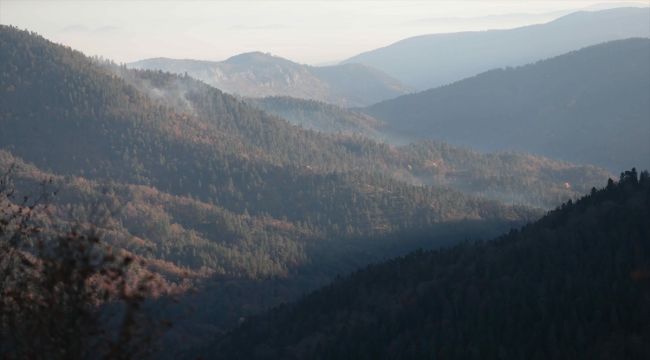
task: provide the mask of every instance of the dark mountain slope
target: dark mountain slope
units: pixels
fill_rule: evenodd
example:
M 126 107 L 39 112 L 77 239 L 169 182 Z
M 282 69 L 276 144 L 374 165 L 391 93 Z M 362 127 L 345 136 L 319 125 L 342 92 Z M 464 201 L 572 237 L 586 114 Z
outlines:
M 423 90 L 451 83 L 497 67 L 518 66 L 559 55 L 573 50 L 607 41 L 636 37 L 650 37 L 650 8 L 619 8 L 592 12 L 576 12 L 545 24 L 529 26 L 507 30 L 491 30 L 487 31 L 424 35 L 406 39 L 385 47 L 360 54 L 342 62 L 345 63 L 363 63 L 380 70 L 416 89 Z
M 359 266 L 403 253 L 410 248 L 436 246 L 453 243 L 465 238 L 473 239 L 502 233 L 503 229 L 521 222 L 508 220 L 510 210 L 529 212 L 531 220 L 540 212 L 503 207 L 500 203 L 472 199 L 466 204 L 480 212 L 483 219 L 476 218 L 447 200 L 461 194 L 454 191 L 437 199 L 435 207 L 445 214 L 447 220 L 429 224 L 418 214 L 398 224 L 387 225 L 377 218 L 372 208 L 362 217 L 363 227 L 350 223 L 343 231 L 329 235 L 313 222 L 276 219 L 266 214 L 254 216 L 234 213 L 223 206 L 202 202 L 190 196 L 173 195 L 153 187 L 66 175 L 62 176 L 42 171 L 0 149 L 0 170 L 3 174 L 13 164 L 18 166 L 11 172 L 11 188 L 17 190 L 16 197 L 38 196 L 33 190 L 42 180 L 53 179 L 47 189 L 59 191 L 49 204 L 46 229 L 68 228 L 71 222 L 97 227 L 107 244 L 147 261 L 147 268 L 163 276 L 163 287 L 156 291 L 161 294 L 179 294 L 191 289 L 199 291 L 190 297 L 183 297 L 178 306 L 171 307 L 163 302 L 160 316 L 173 320 L 175 324 L 166 341 L 174 352 L 182 352 L 185 347 L 214 337 L 217 331 L 233 327 L 241 316 L 247 317 L 266 308 L 287 302 L 330 281 L 338 273 L 348 273 Z M 352 199 L 358 203 L 367 203 L 374 196 L 365 182 L 366 193 L 351 192 L 335 177 L 330 177 L 328 185 L 336 184 L 338 197 L 331 205 L 336 208 L 340 199 Z M 399 193 L 395 198 L 384 197 L 382 201 L 394 208 L 395 213 L 407 211 L 417 199 L 401 193 L 398 182 L 391 182 L 386 187 Z M 107 218 L 97 218 L 95 204 L 99 204 L 100 211 L 110 211 L 113 215 Z M 310 184 L 290 184 L 299 191 L 311 191 Z M 345 204 L 339 212 L 342 217 L 348 217 L 353 213 Z M 324 195 L 330 191 L 322 184 L 315 184 Z M 305 212 L 312 215 L 319 207 L 305 207 Z M 281 199 L 290 203 L 300 203 L 300 198 Z M 376 230 L 367 229 L 369 218 Z M 427 209 L 419 209 L 423 213 L 435 214 Z M 409 199 L 407 204 L 398 200 L 402 197 Z M 347 180 L 358 181 L 355 177 L 346 176 Z M 431 233 L 437 239 L 431 243 Z M 186 312 L 191 305 L 194 311 Z
M 226 92 L 248 97 L 285 96 L 322 101 L 345 107 L 366 106 L 379 101 L 410 93 L 411 89 L 390 76 L 368 66 L 359 64 L 352 64 L 323 67 L 314 67 L 298 64 L 282 58 L 258 52 L 237 55 L 221 62 L 158 58 L 143 60 L 129 64 L 129 68 L 159 70 L 182 74 L 186 73 Z
M 450 85 L 383 102 L 361 110 L 366 113 L 389 124 L 453 143 L 471 146 L 480 151 L 517 150 L 570 161 L 598 165 L 617 171 L 635 164 L 649 165 L 650 131 L 650 43 L 650 39 L 630 39 L 610 42 L 589 47 L 550 59 L 516 68 L 496 69 Z
M 274 309 L 244 323 L 241 327 L 218 339 L 214 346 L 200 353 L 206 358 L 249 359 L 375 359 L 379 358 L 422 359 L 434 358 L 457 359 L 646 359 L 650 349 L 650 263 L 647 256 L 650 252 L 650 179 L 646 171 L 638 180 L 635 169 L 622 174 L 620 182 L 592 192 L 575 203 L 568 202 L 535 223 L 486 243 L 464 244 L 443 250 L 426 252 L 418 251 L 405 257 L 370 266 L 305 297 L 295 304 Z

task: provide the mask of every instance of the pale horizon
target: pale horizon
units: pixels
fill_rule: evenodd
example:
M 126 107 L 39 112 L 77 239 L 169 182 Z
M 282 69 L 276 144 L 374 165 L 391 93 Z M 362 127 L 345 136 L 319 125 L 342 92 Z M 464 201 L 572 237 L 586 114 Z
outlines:
M 52 41 L 66 45 L 92 56 L 96 55 L 122 63 L 158 57 L 220 61 L 242 53 L 258 51 L 282 57 L 300 63 L 312 65 L 338 62 L 363 52 L 385 46 L 409 37 L 426 34 L 505 29 L 548 22 L 572 12 L 584 9 L 591 10 L 623 6 L 649 6 L 648 2 L 638 1 L 443 1 L 371 2 L 367 1 L 345 2 L 293 2 L 247 1 L 243 2 L 209 1 L 196 2 L 152 1 L 123 2 L 119 1 L 14 1 L 0 0 L 0 23 L 33 31 Z

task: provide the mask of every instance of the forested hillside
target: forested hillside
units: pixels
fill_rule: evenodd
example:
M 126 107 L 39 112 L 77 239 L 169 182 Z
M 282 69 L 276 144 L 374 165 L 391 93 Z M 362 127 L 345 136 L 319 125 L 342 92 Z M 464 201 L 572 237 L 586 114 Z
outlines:
M 195 352 L 206 358 L 251 359 L 430 359 L 646 359 L 650 349 L 650 260 L 650 177 L 646 170 L 639 179 L 636 169 L 622 173 L 619 183 L 611 181 L 601 190 L 595 189 L 574 203 L 569 201 L 536 222 L 487 242 L 467 243 L 435 251 L 417 251 L 406 256 L 366 267 L 302 298 L 297 303 L 272 309 L 243 323 L 238 329 L 219 337 L 211 347 Z
M 283 58 L 259 52 L 239 54 L 221 62 L 207 61 L 170 59 L 163 58 L 147 59 L 128 64 L 129 68 L 139 69 L 160 70 L 167 72 L 182 74 L 186 73 L 226 92 L 247 97 L 286 96 L 321 101 L 344 107 L 364 106 L 412 92 L 412 89 L 380 71 L 365 65 L 351 64 L 322 67 L 315 67 L 299 64 Z
M 112 243 L 158 264 L 161 274 L 179 275 L 185 270 L 207 279 L 200 296 L 209 299 L 198 306 L 196 322 L 208 327 L 207 333 L 232 326 L 241 317 L 318 287 L 337 273 L 402 253 L 418 246 L 436 246 L 441 242 L 480 238 L 539 217 L 541 212 L 530 207 L 505 205 L 496 201 L 466 196 L 452 188 L 412 186 L 379 172 L 369 172 L 372 151 L 382 148 L 387 157 L 395 150 L 367 139 L 318 133 L 290 126 L 286 121 L 262 112 L 195 80 L 154 72 L 121 71 L 135 86 L 114 74 L 119 68 L 110 64 L 99 65 L 81 53 L 49 42 L 35 34 L 9 27 L 1 27 L 0 145 L 4 171 L 11 163 L 32 162 L 16 180 L 31 182 L 53 176 L 60 191 L 55 204 L 63 218 L 69 209 L 76 215 L 91 199 L 103 199 L 105 193 L 120 211 L 107 231 L 116 239 Z M 191 86 L 184 101 L 169 92 L 157 91 L 155 85 L 180 83 L 186 80 Z M 439 233 L 438 243 L 418 236 L 424 231 Z M 260 302 L 260 292 L 275 291 L 272 300 Z
M 361 169 L 384 174 L 416 185 L 429 184 L 441 184 L 460 189 L 467 193 L 509 202 L 551 208 L 565 200 L 589 190 L 593 185 L 603 181 L 610 175 L 607 171 L 591 166 L 576 166 L 569 163 L 516 153 L 481 154 L 466 148 L 453 147 L 439 142 L 423 142 L 396 148 L 359 136 L 343 136 L 339 134 L 321 134 L 296 128 L 281 120 L 252 109 L 215 89 L 188 77 L 182 77 L 149 71 L 132 71 L 104 63 L 104 71 L 117 74 L 144 93 L 165 104 L 187 114 L 194 114 L 194 119 L 238 139 L 240 147 L 251 146 L 244 152 L 273 157 L 275 162 L 319 172 L 342 171 Z M 326 104 L 322 108 L 309 101 L 291 100 L 284 102 L 272 98 L 266 106 L 283 109 L 302 117 L 302 109 L 308 109 L 313 115 L 332 120 L 338 126 L 344 126 L 348 118 L 358 124 L 360 119 L 349 112 Z M 242 118 L 229 116 L 244 114 L 249 114 Z M 263 122 L 258 122 L 259 117 L 265 118 Z
M 360 110 L 393 126 L 402 126 L 405 130 L 418 132 L 429 137 L 471 147 L 480 151 L 513 151 L 528 152 L 554 158 L 560 158 L 580 164 L 590 164 L 605 167 L 616 173 L 635 165 L 650 166 L 650 121 L 650 66 L 650 39 L 635 38 L 604 43 L 568 53 L 554 58 L 515 68 L 495 69 L 453 84 L 383 102 Z
M 363 63 L 380 70 L 418 90 L 424 90 L 453 83 L 491 69 L 511 66 L 519 66 L 556 56 L 584 47 L 608 41 L 637 37 L 650 37 L 650 9 L 646 8 L 620 8 L 589 12 L 583 11 L 570 14 L 545 24 L 526 26 L 513 29 L 423 35 L 405 39 L 385 47 L 359 54 L 341 63 Z
M 198 294 L 180 303 L 193 304 L 196 311 L 189 315 L 178 309 L 170 312 L 184 317 L 166 341 L 182 350 L 237 324 L 240 318 L 289 301 L 328 282 L 334 276 L 420 247 L 433 248 L 462 240 L 492 237 L 540 217 L 543 211 L 526 206 L 509 206 L 494 200 L 469 196 L 449 186 L 465 187 L 469 193 L 495 197 L 508 197 L 508 201 L 552 207 L 609 176 L 608 171 L 517 153 L 482 154 L 437 142 L 420 143 L 397 148 L 359 136 L 320 133 L 296 127 L 187 76 L 170 75 L 159 71 L 138 71 L 89 57 L 29 32 L 2 25 L 0 32 L 0 155 L 3 172 L 11 163 L 19 163 L 14 182 L 20 190 L 51 176 L 60 192 L 53 200 L 55 221 L 85 220 L 95 200 L 115 210 L 114 219 L 103 226 L 109 244 L 148 260 L 151 269 L 166 277 L 170 291 L 196 287 Z M 404 182 L 433 184 L 437 186 L 417 186 Z

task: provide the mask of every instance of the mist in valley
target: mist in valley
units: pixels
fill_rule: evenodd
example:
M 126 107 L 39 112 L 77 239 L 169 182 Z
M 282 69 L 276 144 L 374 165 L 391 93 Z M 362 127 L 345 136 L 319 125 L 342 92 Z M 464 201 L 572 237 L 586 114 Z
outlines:
M 0 0 L 0 354 L 3 359 L 87 359 L 110 358 L 201 359 L 645 359 L 650 351 L 650 230 L 647 220 L 650 215 L 650 7 L 646 1 L 600 1 L 212 2 L 81 2 Z

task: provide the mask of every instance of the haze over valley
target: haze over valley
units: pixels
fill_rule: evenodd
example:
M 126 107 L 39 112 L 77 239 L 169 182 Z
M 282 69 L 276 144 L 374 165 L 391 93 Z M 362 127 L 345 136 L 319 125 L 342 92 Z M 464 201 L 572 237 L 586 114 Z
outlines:
M 256 52 L 238 55 L 222 62 L 204 62 L 189 60 L 176 60 L 160 58 L 144 60 L 128 64 L 129 68 L 159 70 L 182 74 L 186 73 L 224 91 L 248 97 L 287 96 L 326 102 L 344 107 L 365 106 L 412 92 L 412 89 L 378 70 L 361 64 L 353 64 L 319 67 L 313 67 L 302 65 L 268 54 Z
M 178 359 L 645 359 L 650 350 L 650 113 L 650 6 L 641 2 L 379 2 L 247 3 L 98 3 L 67 2 L 25 3 L 2 0 L 0 19 L 0 354 L 6 359 L 133 358 Z

